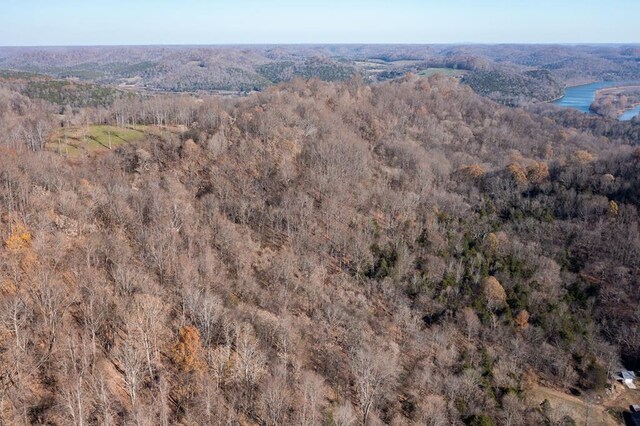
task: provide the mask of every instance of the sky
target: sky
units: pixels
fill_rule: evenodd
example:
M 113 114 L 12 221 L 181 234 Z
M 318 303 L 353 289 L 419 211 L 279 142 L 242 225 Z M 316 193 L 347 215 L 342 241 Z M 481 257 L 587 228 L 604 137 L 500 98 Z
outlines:
M 0 0 L 0 46 L 212 44 L 386 43 L 640 43 L 640 0 L 421 0 L 354 0 L 295 1 L 287 0 L 65 0 Z

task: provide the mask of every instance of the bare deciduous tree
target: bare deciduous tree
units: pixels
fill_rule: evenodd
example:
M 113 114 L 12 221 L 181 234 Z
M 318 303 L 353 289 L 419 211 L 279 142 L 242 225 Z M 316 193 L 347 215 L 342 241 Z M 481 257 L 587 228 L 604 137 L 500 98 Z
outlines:
M 354 376 L 362 417 L 362 423 L 366 425 L 372 409 L 374 409 L 378 401 L 387 390 L 392 389 L 395 384 L 397 370 L 395 355 L 389 352 L 384 352 L 377 349 L 367 348 L 363 348 L 354 352 L 351 357 L 351 369 Z

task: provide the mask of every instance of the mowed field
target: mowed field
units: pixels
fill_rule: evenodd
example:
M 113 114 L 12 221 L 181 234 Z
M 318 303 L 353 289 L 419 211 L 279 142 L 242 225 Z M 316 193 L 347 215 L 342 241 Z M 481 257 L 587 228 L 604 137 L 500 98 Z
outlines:
M 135 128 L 125 127 L 127 128 L 105 125 L 93 125 L 89 126 L 72 127 L 61 129 L 55 134 L 48 145 L 48 149 L 65 155 L 76 156 L 85 153 L 108 150 L 116 148 L 121 145 L 128 143 L 133 143 L 142 140 L 146 134 L 145 126 L 138 126 Z

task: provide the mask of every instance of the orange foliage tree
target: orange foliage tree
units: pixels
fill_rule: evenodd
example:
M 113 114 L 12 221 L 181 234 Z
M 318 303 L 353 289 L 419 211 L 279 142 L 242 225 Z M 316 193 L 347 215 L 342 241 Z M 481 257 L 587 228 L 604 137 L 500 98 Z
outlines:
M 14 226 L 12 231 L 5 241 L 4 245 L 8 253 L 12 254 L 17 263 L 16 266 L 24 272 L 28 274 L 36 260 L 36 255 L 31 249 L 32 239 L 32 235 L 23 224 L 18 224 Z
M 173 360 L 182 370 L 189 371 L 199 371 L 203 369 L 205 364 L 203 357 L 203 351 L 200 334 L 197 328 L 193 326 L 185 326 L 180 329 L 178 339 L 173 348 Z
M 529 314 L 526 310 L 522 310 L 515 316 L 514 321 L 517 327 L 521 329 L 523 329 L 528 328 L 530 315 Z
M 537 162 L 533 165 L 527 168 L 527 176 L 530 182 L 535 184 L 539 184 L 545 181 L 549 176 L 549 170 L 547 164 L 541 162 Z
M 487 302 L 487 306 L 492 310 L 502 308 L 506 303 L 506 293 L 504 289 L 498 280 L 495 277 L 491 276 L 484 279 L 482 283 L 482 291 L 485 298 Z
M 14 227 L 14 228 L 10 235 L 5 241 L 5 246 L 7 250 L 15 252 L 23 250 L 30 247 L 31 243 L 32 236 L 23 225 L 19 224 Z
M 525 171 L 521 165 L 517 163 L 510 163 L 507 168 L 511 176 L 518 185 L 528 185 L 528 180 L 527 175 Z

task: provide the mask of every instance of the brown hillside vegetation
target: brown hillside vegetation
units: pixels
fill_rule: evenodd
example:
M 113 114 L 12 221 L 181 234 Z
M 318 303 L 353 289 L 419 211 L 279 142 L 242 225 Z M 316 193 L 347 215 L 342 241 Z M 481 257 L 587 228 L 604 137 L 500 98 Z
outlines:
M 628 137 L 634 123 L 620 124 L 615 137 L 596 127 L 560 125 L 569 116 L 545 116 L 498 106 L 447 77 L 410 77 L 370 87 L 355 79 L 341 84 L 297 80 L 242 99 L 153 96 L 103 109 L 67 111 L 64 118 L 13 92 L 0 92 L 0 239 L 0 416 L 6 424 L 265 424 L 344 425 L 371 424 L 553 424 L 571 420 L 531 402 L 527 395 L 532 377 L 563 391 L 600 392 L 607 375 L 624 361 L 631 369 L 640 359 L 637 273 L 640 260 L 638 157 Z M 146 136 L 113 147 L 67 157 L 45 147 L 47 130 L 69 124 L 76 128 L 89 120 L 93 125 L 134 126 Z M 610 214 L 610 201 L 617 204 L 617 215 Z

